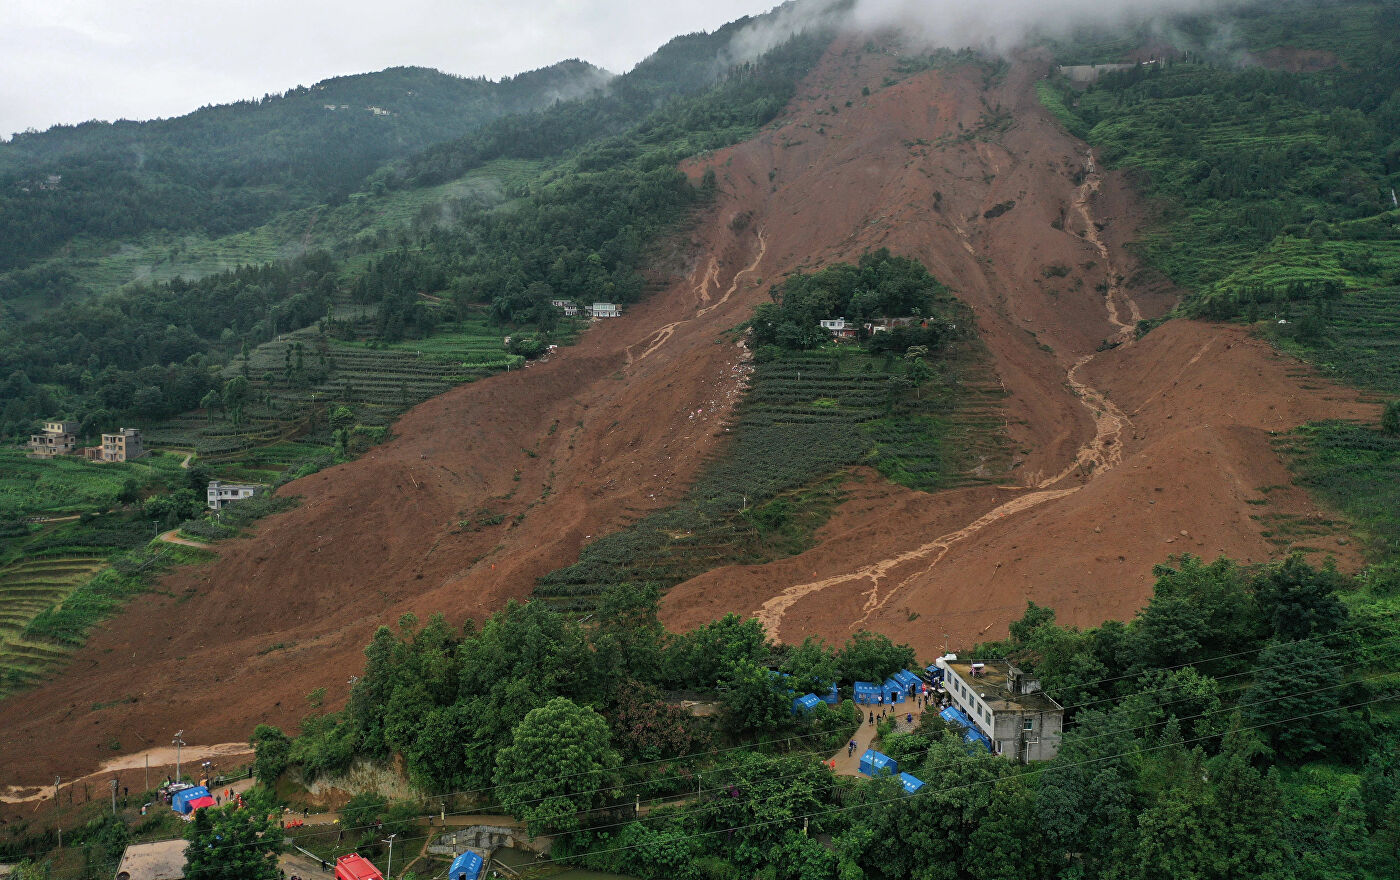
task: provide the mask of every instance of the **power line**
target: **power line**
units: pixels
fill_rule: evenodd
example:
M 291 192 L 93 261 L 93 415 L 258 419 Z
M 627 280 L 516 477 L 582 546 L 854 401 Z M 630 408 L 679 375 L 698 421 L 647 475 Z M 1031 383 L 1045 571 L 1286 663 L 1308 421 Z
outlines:
M 721 754 L 735 751 L 750 750 L 768 745 L 787 744 L 798 742 L 817 737 L 831 736 L 831 732 L 820 731 L 811 733 L 782 737 L 777 737 L 754 744 L 734 746 L 716 750 L 707 750 L 674 757 L 634 763 L 611 770 L 603 769 L 579 771 L 552 777 L 547 777 L 546 781 L 556 781 L 582 776 L 594 775 L 607 772 L 617 772 L 661 763 L 678 762 L 691 758 Z M 651 779 L 600 787 L 571 793 L 575 796 L 593 794 L 609 791 L 623 791 L 645 785 L 655 785 L 659 780 Z M 502 786 L 494 786 L 435 795 L 430 798 L 445 798 L 454 796 L 484 794 L 491 792 L 498 792 L 502 789 L 527 784 L 538 784 L 539 780 L 533 780 L 529 782 L 507 783 Z M 716 767 L 694 771 L 694 775 L 702 781 L 705 775 L 721 774 L 737 768 L 738 764 L 725 767 Z M 464 810 L 454 811 L 448 815 L 459 816 L 485 812 L 493 808 L 491 805 Z M 1316 636 L 1312 639 L 1324 638 L 1351 632 L 1357 632 L 1379 624 L 1368 624 L 1350 630 Z M 648 802 L 652 805 L 669 800 L 676 795 L 649 798 Z M 1115 699 L 1122 699 L 1132 695 L 1156 693 L 1171 687 L 1167 686 L 1120 697 Z M 786 757 L 776 755 L 760 758 L 763 763 L 774 763 Z M 337 831 L 352 831 L 366 830 L 372 826 L 349 828 L 341 826 Z M 1188 696 L 1165 702 L 1158 705 L 1169 705 L 1192 698 Z M 1114 697 L 1079 705 L 1090 705 L 1114 700 Z M 685 778 L 683 774 L 678 773 L 670 778 L 676 780 Z M 1160 668 L 1165 671 L 1180 668 L 1190 664 L 1181 666 Z M 1290 665 L 1285 662 L 1267 668 L 1277 668 Z M 421 814 L 418 818 L 426 818 L 434 815 L 430 812 Z M 1131 676 L 1121 676 L 1098 681 L 1110 681 Z M 1384 640 L 1377 644 L 1385 644 L 1399 637 Z M 1118 733 L 1126 733 L 1139 728 L 1132 728 Z M 1145 674 L 1154 670 L 1149 669 L 1136 674 Z M 792 778 L 795 774 L 791 774 L 780 778 Z M 1356 665 L 1366 661 L 1361 660 L 1351 665 Z M 1085 687 L 1096 682 L 1085 682 Z M 1190 720 L 1196 716 L 1188 716 L 1185 720 Z M 610 808 L 594 808 L 594 811 Z M 525 805 L 533 802 L 526 800 Z M 1257 672 L 1258 668 L 1249 671 Z M 535 799 L 535 803 L 542 799 Z M 1252 653 L 1248 651 L 1239 653 Z
M 1191 721 L 1269 704 L 1288 698 L 1292 695 L 1285 694 L 1280 696 L 1221 708 L 1176 719 L 1180 722 Z M 1076 737 L 1075 742 L 1085 742 L 1109 736 L 1120 736 L 1157 727 L 1165 721 L 1150 723 L 1127 728 L 1120 728 L 1082 737 Z M 1377 674 L 1356 679 L 1312 691 L 1314 694 L 1330 691 L 1393 674 L 1395 670 L 1387 670 Z M 650 817 L 638 817 L 630 820 L 598 826 L 594 826 L 592 830 L 604 830 L 637 822 L 649 821 Z M 484 812 L 492 808 L 487 806 L 457 811 L 446 815 L 461 816 Z M 617 804 L 581 810 L 582 814 L 603 812 L 617 808 Z M 773 777 L 768 777 L 767 781 L 780 781 L 797 777 L 808 772 L 804 770 L 796 773 Z M 669 817 L 690 815 L 704 808 L 698 804 L 692 808 L 668 815 Z M 334 829 L 338 833 L 345 831 L 361 831 L 376 827 L 371 825 L 348 828 L 342 827 Z M 593 790 L 570 793 L 574 795 L 593 794 L 617 788 L 610 786 Z M 930 748 L 910 753 L 909 757 L 926 755 L 937 749 L 936 745 Z M 736 765 L 730 767 L 713 769 L 705 772 L 711 774 L 721 774 L 729 770 L 738 769 Z M 649 806 L 666 801 L 664 797 L 649 799 Z M 1191 741 L 1213 738 L 1222 734 L 1210 734 Z M 955 764 L 946 764 L 932 769 L 936 771 L 950 767 Z M 538 803 L 548 798 L 538 798 L 523 804 Z M 432 813 L 426 813 L 413 818 L 431 817 Z M 1268 668 L 1281 668 L 1289 664 L 1280 664 Z M 778 758 L 769 758 L 766 763 L 771 763 Z M 324 832 L 319 833 L 329 834 L 333 830 L 329 828 Z M 1170 705 L 1174 700 L 1160 705 Z M 232 844 L 229 846 L 237 846 L 243 844 Z
M 677 832 L 669 836 L 668 840 L 681 840 L 751 829 L 790 821 L 803 820 L 902 801 L 930 794 L 941 794 L 975 787 L 983 784 L 992 785 L 1053 769 L 1057 771 L 1143 753 L 1215 738 L 1222 734 L 1213 734 L 1173 743 L 1161 744 L 1073 763 L 1033 768 L 994 780 L 980 780 L 927 791 L 927 786 L 911 794 L 820 811 L 808 814 L 692 833 Z M 1396 698 L 1400 691 L 1391 691 L 1380 697 L 1348 705 L 1236 729 L 1241 731 L 1259 729 L 1277 724 L 1290 723 L 1333 712 L 1347 710 Z M 653 843 L 639 843 L 599 850 L 591 850 L 583 855 L 593 856 L 630 850 Z
M 1217 738 L 1224 734 L 1209 734 L 1175 742 L 1143 747 L 1110 755 L 1074 762 L 1031 768 L 994 780 L 980 780 L 931 790 L 926 786 L 915 793 L 794 816 L 698 832 L 676 832 L 668 836 L 668 840 L 685 840 L 757 828 L 801 819 L 805 820 L 893 803 L 931 794 L 940 794 L 972 788 L 981 785 L 995 785 L 1009 780 L 1053 770 L 1057 771 L 1104 762 L 1136 754 L 1140 754 Z M 1400 691 L 1390 691 L 1375 698 L 1346 705 L 1234 729 L 1241 731 L 1260 729 L 1278 724 L 1285 724 L 1335 712 L 1348 710 L 1400 697 Z M 583 855 L 593 856 L 625 851 L 652 844 L 640 843 L 599 850 L 591 850 Z M 404 842 L 428 841 L 434 834 L 411 838 L 404 838 Z M 230 844 L 229 846 L 247 846 L 252 844 Z

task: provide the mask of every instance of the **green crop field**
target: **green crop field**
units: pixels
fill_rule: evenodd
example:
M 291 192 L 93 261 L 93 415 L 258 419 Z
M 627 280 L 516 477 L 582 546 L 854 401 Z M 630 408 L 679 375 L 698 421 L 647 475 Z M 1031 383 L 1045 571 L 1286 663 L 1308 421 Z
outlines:
M 941 365 L 943 372 L 915 392 L 893 380 L 903 378 L 903 364 L 850 347 L 832 346 L 815 351 L 789 352 L 755 366 L 749 388 L 728 431 L 731 438 L 682 501 L 584 548 L 577 563 L 540 579 L 534 594 L 564 609 L 586 609 L 609 584 L 650 581 L 668 587 L 721 565 L 758 563 L 798 553 L 812 546 L 813 534 L 841 499 L 840 487 L 849 466 L 872 465 L 888 478 L 914 489 L 931 490 L 988 481 L 1004 474 L 1008 463 L 1000 404 L 1002 393 L 977 343 L 965 340 Z
M 328 414 L 336 406 L 350 407 L 356 424 L 382 429 L 407 408 L 458 385 L 523 365 L 523 359 L 504 351 L 501 330 L 487 327 L 481 320 L 442 324 L 429 338 L 395 343 L 347 342 L 329 338 L 315 326 L 284 334 L 252 351 L 245 366 L 240 358 L 225 370 L 225 379 L 245 374 L 251 386 L 250 402 L 244 407 L 242 423 L 235 424 L 220 413 L 188 413 L 148 429 L 147 436 L 151 444 L 194 449 L 204 458 L 261 471 L 285 469 L 294 459 L 285 455 L 269 457 L 268 448 L 314 456 L 326 451 L 329 443 Z M 357 312 L 345 311 L 337 317 L 366 320 Z M 290 443 L 302 437 L 307 443 Z
M 29 458 L 22 450 L 4 449 L 0 451 L 0 518 L 69 515 L 113 506 L 126 481 L 133 478 L 141 485 L 161 480 L 179 468 L 180 456 L 155 453 L 129 463 L 92 463 L 77 457 L 67 456 L 46 460 Z
M 1339 380 L 1393 396 L 1400 396 L 1400 287 L 1353 293 L 1325 304 L 1326 308 L 1314 317 L 1311 308 L 1305 305 L 1294 308 L 1288 317 L 1309 319 L 1280 325 L 1272 321 L 1265 325 L 1276 344 L 1293 354 L 1315 364 Z
M 1370 426 L 1338 422 L 1324 422 L 1304 426 L 1277 444 L 1289 457 L 1298 482 L 1350 519 L 1367 541 L 1367 549 L 1374 560 L 1400 562 L 1400 436 L 1387 435 Z
M 67 598 L 77 586 L 90 578 L 107 564 L 105 556 L 72 554 L 29 558 L 0 568 L 0 697 L 32 682 L 54 661 L 65 656 L 71 647 L 30 633 L 29 628 L 38 615 Z

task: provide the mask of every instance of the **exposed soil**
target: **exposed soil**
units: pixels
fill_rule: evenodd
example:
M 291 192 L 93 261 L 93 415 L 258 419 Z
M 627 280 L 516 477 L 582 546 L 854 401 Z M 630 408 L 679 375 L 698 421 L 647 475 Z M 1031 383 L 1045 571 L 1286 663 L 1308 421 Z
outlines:
M 912 643 L 922 654 L 1002 635 L 1030 599 L 1055 607 L 1061 622 L 1084 625 L 1131 617 L 1151 592 L 1151 567 L 1175 552 L 1263 561 L 1283 551 L 1266 536 L 1268 516 L 1320 517 L 1303 493 L 1282 488 L 1289 476 L 1269 443 L 1270 433 L 1323 417 L 1375 417 L 1353 394 L 1307 375 L 1298 365 L 1232 327 L 1174 321 L 1138 342 L 1131 331 L 1137 320 L 1164 313 L 1175 299 L 1170 289 L 1123 250 L 1141 217 L 1120 176 L 1102 173 L 1085 149 L 1051 123 L 1032 98 L 1038 64 L 1023 59 L 1002 84 L 983 92 L 967 72 L 927 74 L 881 91 L 870 100 L 928 112 L 927 128 L 879 131 L 906 120 L 894 107 L 849 121 L 862 138 L 879 138 L 886 155 L 906 150 L 908 163 L 880 176 L 885 189 L 862 200 L 856 163 L 876 155 L 808 161 L 829 190 L 851 177 L 844 204 L 870 215 L 887 205 L 893 225 L 860 223 L 857 249 L 884 245 L 917 255 L 972 305 L 1007 389 L 1009 427 L 1025 458 L 1004 487 L 922 495 L 865 483 L 823 531 L 821 544 L 793 560 L 712 571 L 669 592 L 665 617 L 671 627 L 693 626 L 729 610 L 758 615 L 774 635 L 790 642 L 815 633 L 835 641 L 864 626 Z M 1015 125 L 989 143 L 963 137 L 976 117 L 998 107 L 1011 110 Z M 713 160 L 716 168 L 736 165 L 747 144 Z M 940 150 L 908 146 L 919 137 L 934 144 L 958 141 Z M 848 119 L 823 122 L 833 142 Z M 989 219 L 986 209 L 1013 201 L 1014 208 Z M 1350 562 L 1348 547 L 1332 542 L 1325 547 Z M 823 144 L 839 155 L 841 143 Z
M 859 51 L 865 37 L 829 51 L 783 120 L 748 142 L 687 165 L 688 174 L 716 170 L 720 201 L 661 262 L 685 264 L 673 283 L 620 319 L 605 321 L 543 363 L 456 389 L 413 409 L 395 426 L 395 439 L 355 461 L 295 482 L 280 491 L 304 498 L 298 509 L 265 520 L 251 537 L 221 544 L 219 561 L 176 573 L 97 632 L 68 668 L 42 687 L 6 700 L 0 724 L 0 784 L 39 784 L 96 769 L 115 738 L 126 751 L 165 740 L 182 727 L 190 744 L 244 739 L 259 721 L 291 727 L 308 710 L 305 694 L 325 686 L 327 709 L 342 704 L 372 630 L 407 613 L 444 612 L 454 625 L 529 595 L 536 576 L 574 561 L 583 544 L 677 498 L 715 447 L 743 382 L 743 348 L 725 338 L 782 274 L 881 247 L 919 258 L 972 307 L 1005 388 L 1007 427 L 1018 456 L 1004 487 L 921 494 L 885 484 L 866 471 L 808 553 L 769 565 L 725 568 L 682 584 L 667 596 L 664 616 L 672 627 L 696 625 L 726 611 L 762 612 L 774 633 L 789 641 L 810 632 L 841 639 L 856 625 L 879 629 L 926 652 L 1003 630 L 1030 598 L 1055 606 L 1062 621 L 1085 624 L 1133 614 L 1150 591 L 1150 567 L 1174 551 L 1264 559 L 1277 552 L 1252 516 L 1259 487 L 1288 482 L 1267 433 L 1319 417 L 1375 414 L 1233 328 L 1175 321 L 1135 343 L 1095 353 L 1138 315 L 1160 315 L 1174 300 L 1164 284 L 1147 284 L 1121 246 L 1138 221 L 1131 196 L 1118 176 L 1087 174 L 1086 148 L 1059 129 L 1035 101 L 1033 86 L 1049 60 L 1024 58 L 1003 81 L 986 84 L 978 70 L 928 71 L 883 88 L 895 58 Z M 1300 493 L 1268 503 L 1311 514 Z M 505 516 L 498 526 L 476 526 L 486 512 Z M 1000 108 L 1010 127 L 990 124 Z

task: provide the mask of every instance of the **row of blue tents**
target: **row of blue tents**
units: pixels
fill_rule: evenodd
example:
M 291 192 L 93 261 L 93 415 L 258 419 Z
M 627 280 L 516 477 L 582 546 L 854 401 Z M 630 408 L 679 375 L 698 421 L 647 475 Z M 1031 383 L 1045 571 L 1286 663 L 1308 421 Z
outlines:
M 992 742 L 963 711 L 953 706 L 948 706 L 939 713 L 940 718 L 947 722 L 964 728 L 964 740 L 969 743 L 979 743 L 989 751 L 992 751 Z
M 854 683 L 854 699 L 857 704 L 904 703 L 909 696 L 920 693 L 925 684 L 924 679 L 915 673 L 905 670 L 900 670 L 880 684 L 858 681 Z
M 906 793 L 913 794 L 923 787 L 924 783 L 916 777 L 906 772 L 900 772 L 896 760 L 880 752 L 868 748 L 860 759 L 859 770 L 862 774 L 873 777 L 884 774 L 897 776 Z
M 833 684 L 828 692 L 819 698 L 814 692 L 794 698 L 792 706 L 792 711 L 794 715 L 809 713 L 822 703 L 835 706 L 839 701 L 837 686 Z

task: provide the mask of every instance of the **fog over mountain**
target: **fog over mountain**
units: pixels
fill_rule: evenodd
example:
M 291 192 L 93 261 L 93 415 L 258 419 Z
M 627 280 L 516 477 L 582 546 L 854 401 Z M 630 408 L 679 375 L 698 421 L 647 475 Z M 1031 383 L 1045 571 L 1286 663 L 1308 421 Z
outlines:
M 815 26 L 833 26 L 864 31 L 898 30 L 912 46 L 927 48 L 970 48 L 1008 52 L 1039 36 L 1061 36 L 1083 26 L 1110 27 L 1165 20 L 1175 15 L 1234 9 L 1240 5 L 1236 0 L 1001 0 L 853 0 L 812 0 L 789 4 L 776 15 L 757 22 L 736 37 L 732 48 L 736 61 L 756 57 L 800 30 Z

